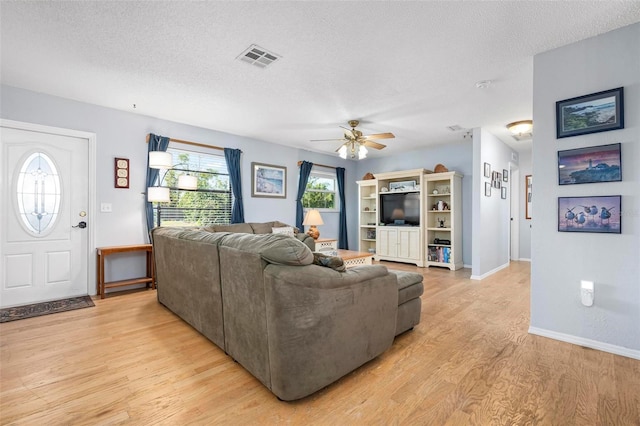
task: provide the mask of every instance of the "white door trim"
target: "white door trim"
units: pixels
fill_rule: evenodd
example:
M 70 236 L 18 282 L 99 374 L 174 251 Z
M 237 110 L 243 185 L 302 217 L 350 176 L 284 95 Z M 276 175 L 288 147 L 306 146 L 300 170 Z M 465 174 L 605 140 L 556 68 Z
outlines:
M 88 172 L 89 176 L 88 189 L 88 213 L 87 240 L 88 253 L 86 253 L 87 269 L 87 294 L 92 295 L 96 295 L 96 260 L 95 231 L 97 227 L 96 188 L 96 157 L 97 137 L 95 133 L 74 130 L 29 123 L 4 119 L 0 119 L 0 126 L 13 129 L 38 132 L 84 139 L 88 140 Z

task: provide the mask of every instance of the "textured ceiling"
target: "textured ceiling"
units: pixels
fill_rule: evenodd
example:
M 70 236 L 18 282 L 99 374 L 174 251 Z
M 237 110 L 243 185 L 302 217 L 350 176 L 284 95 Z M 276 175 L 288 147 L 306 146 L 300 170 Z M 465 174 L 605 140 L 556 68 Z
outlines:
M 384 141 L 389 146 L 375 156 L 463 140 L 464 131 L 450 131 L 447 126 L 458 125 L 464 128 L 483 127 L 518 150 L 531 142 L 516 142 L 504 128 L 507 123 L 532 117 L 533 55 L 640 21 L 640 1 L 512 2 L 171 2 L 4 2 L 0 3 L 1 27 L 1 79 L 3 84 L 296 147 L 330 153 L 339 148 L 340 142 L 311 143 L 310 139 L 340 138 L 348 120 L 359 119 L 363 133 L 394 132 L 396 139 Z M 264 70 L 235 59 L 253 43 L 283 56 Z M 476 81 L 491 80 L 489 88 L 477 89 Z

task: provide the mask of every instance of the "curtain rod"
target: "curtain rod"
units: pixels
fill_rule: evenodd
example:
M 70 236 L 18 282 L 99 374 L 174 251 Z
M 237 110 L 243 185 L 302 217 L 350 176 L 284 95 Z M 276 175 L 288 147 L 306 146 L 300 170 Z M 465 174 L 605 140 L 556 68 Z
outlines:
M 169 138 L 170 142 L 174 142 L 179 143 L 195 146 L 210 148 L 218 150 L 224 150 L 224 147 L 222 147 L 195 142 L 172 138 Z M 146 142 L 148 143 L 150 138 L 150 134 L 148 134 L 146 138 Z
M 336 169 L 338 167 L 326 165 L 321 164 L 313 163 L 313 166 L 325 167 L 326 168 Z M 298 168 L 302 163 L 302 161 L 298 161 L 297 166 L 298 164 Z

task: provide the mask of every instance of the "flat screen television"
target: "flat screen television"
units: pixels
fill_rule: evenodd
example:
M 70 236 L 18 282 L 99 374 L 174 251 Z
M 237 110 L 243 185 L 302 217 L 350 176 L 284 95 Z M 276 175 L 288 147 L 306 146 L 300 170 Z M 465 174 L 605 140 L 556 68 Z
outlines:
M 386 225 L 395 226 L 420 226 L 420 192 L 404 192 L 402 193 L 388 193 L 380 195 L 380 200 L 381 222 Z

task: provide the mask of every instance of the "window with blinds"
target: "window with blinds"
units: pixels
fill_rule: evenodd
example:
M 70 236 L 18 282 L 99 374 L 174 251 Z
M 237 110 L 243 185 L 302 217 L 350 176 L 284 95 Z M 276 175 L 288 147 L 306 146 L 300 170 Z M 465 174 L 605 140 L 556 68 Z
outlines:
M 184 150 L 171 145 L 167 151 L 173 158 L 173 168 L 166 171 L 159 184 L 170 188 L 170 202 L 154 204 L 154 222 L 158 223 L 157 219 L 159 214 L 161 226 L 207 226 L 215 224 L 231 224 L 232 195 L 230 185 L 230 180 L 224 155 Z M 197 177 L 197 189 L 192 190 L 178 189 L 178 183 L 179 177 L 184 174 Z

